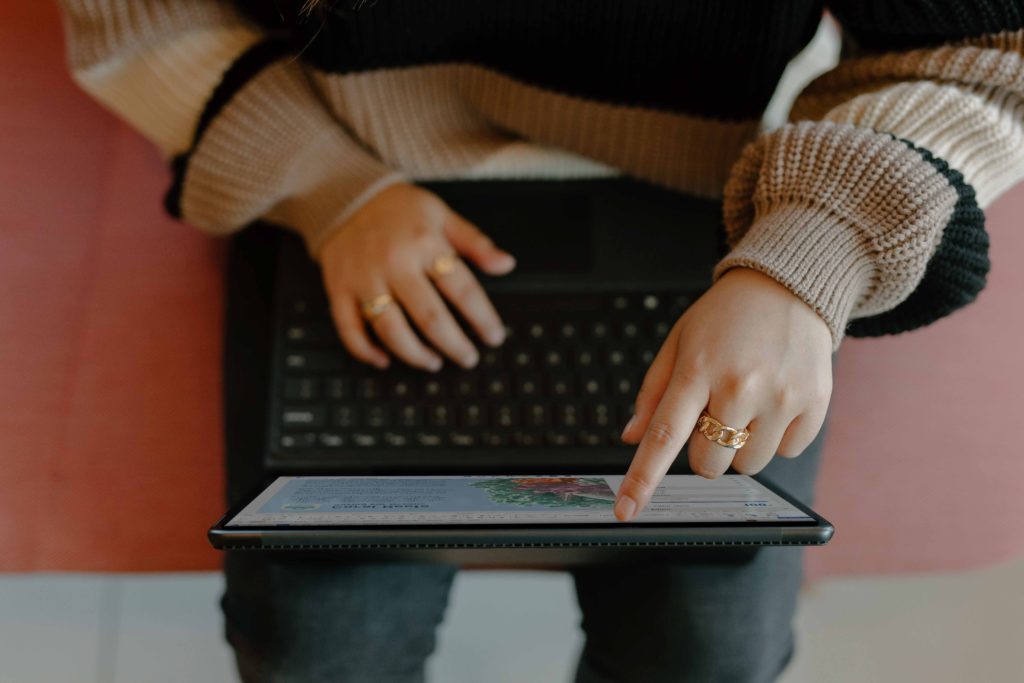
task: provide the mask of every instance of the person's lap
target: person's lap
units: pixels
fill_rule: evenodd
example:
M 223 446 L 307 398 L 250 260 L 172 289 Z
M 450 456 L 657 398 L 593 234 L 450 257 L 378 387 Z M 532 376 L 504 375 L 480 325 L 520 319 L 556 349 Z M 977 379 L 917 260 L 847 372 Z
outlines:
M 773 681 L 792 655 L 793 641 L 791 622 L 802 577 L 800 548 L 765 548 L 743 563 L 701 561 L 676 564 L 596 566 L 572 569 L 587 638 L 577 673 L 577 683 L 665 681 Z M 228 639 L 235 651 L 240 673 L 246 682 L 402 682 L 423 681 L 425 660 L 431 654 L 457 567 L 411 563 L 347 565 L 318 560 L 286 560 L 255 553 L 228 553 L 225 564 L 227 587 L 222 603 Z M 273 235 L 256 232 L 234 242 L 230 268 L 224 364 L 229 499 L 234 502 L 258 474 L 262 415 L 258 382 L 266 380 L 253 370 L 267 351 L 260 331 L 267 313 L 267 264 L 253 264 L 250 251 L 272 246 Z M 776 457 L 763 473 L 801 500 L 811 501 L 825 429 L 805 452 L 793 461 Z

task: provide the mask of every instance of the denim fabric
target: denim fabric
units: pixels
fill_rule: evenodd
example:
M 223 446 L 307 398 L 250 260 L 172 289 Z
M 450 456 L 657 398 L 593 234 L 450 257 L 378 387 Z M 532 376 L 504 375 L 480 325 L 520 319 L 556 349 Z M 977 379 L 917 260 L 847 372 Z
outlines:
M 572 569 L 587 640 L 576 671 L 576 683 L 689 681 L 750 683 L 775 680 L 794 654 L 792 622 L 802 577 L 800 548 L 767 547 L 745 562 L 596 566 Z M 240 673 L 245 683 L 411 683 L 424 680 L 424 663 L 435 647 L 435 630 L 443 618 L 456 567 L 421 564 L 340 564 L 325 560 L 295 559 L 250 552 L 228 554 L 225 565 L 227 587 L 222 603 L 228 640 L 234 649 Z M 269 263 L 260 261 L 273 246 L 274 234 L 257 228 L 234 238 L 229 269 L 226 340 L 224 361 L 229 500 L 235 501 L 260 474 L 265 366 Z M 763 473 L 799 499 L 810 503 L 826 431 L 824 427 L 810 447 L 797 459 L 775 458 Z

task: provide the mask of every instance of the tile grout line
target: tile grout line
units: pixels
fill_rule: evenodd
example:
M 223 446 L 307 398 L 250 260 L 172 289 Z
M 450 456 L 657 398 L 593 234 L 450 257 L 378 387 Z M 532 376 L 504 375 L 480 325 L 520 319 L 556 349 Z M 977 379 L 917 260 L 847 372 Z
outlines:
M 123 588 L 123 579 L 119 577 L 109 577 L 104 581 L 98 623 L 98 650 L 96 676 L 96 683 L 114 683 L 116 670 L 117 650 L 118 646 Z

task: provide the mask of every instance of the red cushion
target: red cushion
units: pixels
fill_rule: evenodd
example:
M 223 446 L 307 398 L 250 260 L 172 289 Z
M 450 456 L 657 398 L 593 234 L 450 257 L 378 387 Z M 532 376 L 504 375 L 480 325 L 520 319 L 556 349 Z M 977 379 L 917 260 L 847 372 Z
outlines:
M 221 317 L 222 244 L 167 219 L 159 209 L 168 174 L 153 148 L 78 91 L 66 75 L 58 16 L 50 3 L 0 2 L 0 312 L 0 465 L 5 486 L 0 496 L 0 570 L 178 570 L 215 568 L 219 557 L 205 544 L 205 529 L 222 511 L 219 361 Z M 838 525 L 832 545 L 808 553 L 812 575 L 976 567 L 1021 553 L 1024 537 L 1017 501 L 1024 479 L 1024 462 L 1012 430 L 1024 421 L 1022 394 L 1024 311 L 1012 298 L 1024 289 L 1024 271 L 1017 262 L 1024 251 L 1024 234 L 1013 219 L 1024 210 L 1021 188 L 988 211 L 994 266 L 989 287 L 974 305 L 920 332 L 882 340 L 846 340 L 841 354 L 818 508 Z

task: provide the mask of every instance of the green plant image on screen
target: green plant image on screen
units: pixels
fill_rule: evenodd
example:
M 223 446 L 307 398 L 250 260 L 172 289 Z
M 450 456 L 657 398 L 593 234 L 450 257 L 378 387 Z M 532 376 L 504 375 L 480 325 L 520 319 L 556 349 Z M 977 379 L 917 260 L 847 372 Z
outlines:
M 512 505 L 556 507 L 576 507 L 581 508 L 611 506 L 616 496 L 603 478 L 571 477 L 532 477 L 526 478 L 500 477 L 472 483 L 472 486 L 486 491 L 493 502 Z

